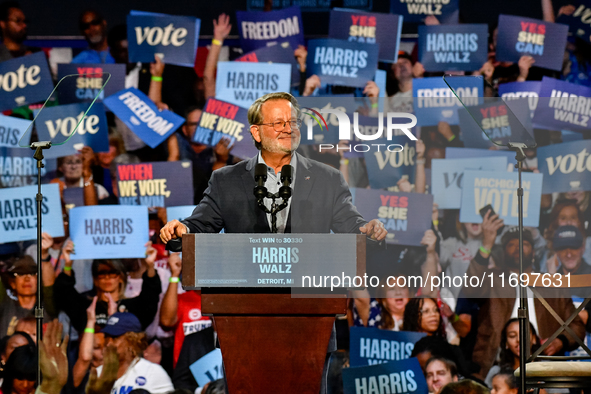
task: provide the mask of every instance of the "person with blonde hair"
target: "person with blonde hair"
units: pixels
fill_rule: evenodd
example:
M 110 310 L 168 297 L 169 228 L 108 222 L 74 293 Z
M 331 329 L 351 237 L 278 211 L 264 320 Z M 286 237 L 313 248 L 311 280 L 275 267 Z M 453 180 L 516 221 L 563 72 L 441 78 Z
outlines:
M 126 312 L 118 312 L 109 317 L 106 327 L 101 331 L 105 336 L 107 346 L 112 346 L 116 348 L 119 361 L 119 366 L 116 380 L 111 392 L 116 393 L 128 393 L 134 389 L 143 389 L 153 394 L 167 393 L 174 390 L 170 377 L 162 367 L 143 358 L 143 354 L 148 345 L 147 336 L 143 331 L 139 320 L 134 314 Z M 96 369 L 99 377 L 102 372 L 102 366 Z

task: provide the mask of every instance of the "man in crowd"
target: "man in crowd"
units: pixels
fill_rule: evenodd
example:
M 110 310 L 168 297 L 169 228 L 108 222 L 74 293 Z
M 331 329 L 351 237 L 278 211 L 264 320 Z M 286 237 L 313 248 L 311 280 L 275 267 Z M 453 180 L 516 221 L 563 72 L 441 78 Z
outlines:
M 32 53 L 32 50 L 23 44 L 27 36 L 27 20 L 24 13 L 16 1 L 7 1 L 0 4 L 0 27 L 2 34 L 2 43 L 0 43 L 0 62 L 27 55 Z
M 519 304 L 519 287 L 512 287 L 509 282 L 510 275 L 519 275 L 519 234 L 517 226 L 505 232 L 501 240 L 502 248 L 499 254 L 493 251 L 496 268 L 489 269 L 490 257 L 497 234 L 497 230 L 503 226 L 503 220 L 489 211 L 484 215 L 482 226 L 484 236 L 482 246 L 470 263 L 467 272 L 467 277 L 487 277 L 480 286 L 466 286 L 462 290 L 467 297 L 476 297 L 485 298 L 478 315 L 478 330 L 473 355 L 473 361 L 480 365 L 480 372 L 474 375 L 483 380 L 493 364 L 501 340 L 500 336 L 504 325 L 510 318 L 516 317 Z M 530 320 L 543 342 L 555 332 L 560 326 L 538 299 L 528 289 L 528 311 Z M 545 299 L 564 321 L 576 310 L 567 289 L 552 289 L 552 296 Z M 544 351 L 544 355 L 558 355 L 574 349 L 578 346 L 575 339 L 563 331 Z M 524 230 L 523 239 L 523 268 L 525 273 L 531 273 L 533 260 L 533 238 L 529 230 Z M 580 338 L 584 338 L 585 330 L 579 316 L 568 325 Z
M 458 381 L 457 365 L 452 361 L 442 357 L 433 357 L 427 361 L 425 369 L 425 377 L 430 394 L 439 394 L 445 385 L 449 383 Z
M 106 21 L 98 12 L 91 10 L 87 10 L 80 15 L 79 24 L 79 30 L 84 36 L 90 47 L 83 51 L 73 58 L 72 63 L 79 64 L 88 64 L 115 63 L 115 59 L 111 56 L 107 42 L 107 25 Z
M 576 226 L 568 225 L 559 227 L 556 231 L 553 240 L 552 246 L 556 253 L 558 264 L 557 272 L 563 275 L 569 274 L 574 275 L 591 274 L 591 266 L 584 260 L 583 255 L 585 251 L 584 237 Z M 581 294 L 580 297 L 585 297 L 589 294 Z M 570 289 L 576 292 L 576 288 Z M 588 293 L 587 289 L 582 293 Z

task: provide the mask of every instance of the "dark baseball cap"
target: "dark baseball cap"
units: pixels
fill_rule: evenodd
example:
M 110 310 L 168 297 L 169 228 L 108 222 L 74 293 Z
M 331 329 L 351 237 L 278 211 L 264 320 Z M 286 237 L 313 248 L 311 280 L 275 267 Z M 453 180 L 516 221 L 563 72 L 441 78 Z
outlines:
M 13 265 L 7 270 L 9 273 L 23 275 L 29 274 L 33 274 L 37 273 L 37 265 L 31 256 L 27 255 L 21 257 L 15 261 Z
M 553 249 L 557 250 L 568 249 L 566 248 L 574 249 L 578 249 L 582 247 L 584 242 L 583 237 L 579 229 L 576 226 L 568 225 L 566 226 L 562 226 L 556 229 L 553 239 Z
M 118 337 L 128 332 L 133 332 L 137 333 L 142 332 L 141 324 L 138 318 L 134 314 L 127 312 L 117 312 L 110 316 L 105 327 L 100 331 L 108 336 L 114 337 Z
M 510 240 L 519 238 L 519 227 L 513 226 L 508 228 L 508 230 L 503 234 L 501 239 L 501 243 L 504 248 Z M 533 237 L 531 233 L 528 229 L 524 229 L 523 234 L 523 240 L 529 242 L 532 247 L 534 243 Z

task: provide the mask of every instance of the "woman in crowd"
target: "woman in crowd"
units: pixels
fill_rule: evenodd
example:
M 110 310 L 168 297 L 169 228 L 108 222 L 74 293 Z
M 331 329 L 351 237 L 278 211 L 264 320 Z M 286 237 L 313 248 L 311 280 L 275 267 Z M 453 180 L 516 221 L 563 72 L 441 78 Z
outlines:
M 81 294 L 75 289 L 75 278 L 72 268 L 72 261 L 69 253 L 64 253 L 65 266 L 63 271 L 55 280 L 55 297 L 57 305 L 67 314 L 71 321 L 72 326 L 80 333 L 84 331 L 87 323 L 87 308 L 93 303 L 93 297 L 98 296 L 95 313 L 97 326 L 102 327 L 107 323 L 107 317 L 118 311 L 125 311 L 133 313 L 139 318 L 144 329 L 153 321 L 157 311 L 161 286 L 160 279 L 154 267 L 156 256 L 156 250 L 149 243 L 146 255 L 146 262 L 147 268 L 143 275 L 142 290 L 138 296 L 133 298 L 124 298 L 124 294 L 127 276 L 122 263 L 118 260 L 94 260 L 92 264 L 92 272 L 94 289 Z
M 14 350 L 19 347 L 28 345 L 31 346 L 35 346 L 35 342 L 33 340 L 28 334 L 24 332 L 16 331 L 15 333 L 9 336 L 5 336 L 0 342 L 0 386 L 2 383 L 2 379 L 5 375 L 6 363 L 8 359 Z
M 37 370 L 37 351 L 34 345 L 27 345 L 18 347 L 13 351 L 7 361 L 4 371 L 4 380 L 2 384 L 2 394 L 32 394 L 35 390 L 35 386 Z
M 441 314 L 435 298 L 411 298 L 408 302 L 405 308 L 403 319 L 404 323 L 402 329 L 406 331 L 423 332 L 430 336 L 438 336 L 446 339 L 446 334 Z
M 481 223 L 459 223 L 459 217 L 456 217 L 456 223 L 457 237 L 449 237 L 441 242 L 440 257 L 440 264 L 446 275 L 450 277 L 463 276 L 466 272 L 471 260 L 475 256 L 482 244 L 483 235 Z M 462 287 L 450 286 L 452 287 L 445 287 L 445 292 L 451 292 L 456 300 Z
M 396 286 L 387 290 L 385 294 L 386 298 L 370 298 L 367 291 L 360 292 L 359 296 L 354 299 L 351 316 L 352 325 L 359 327 L 376 327 L 388 330 L 399 331 L 402 325 L 404 312 L 406 306 L 409 300 L 410 294 L 408 287 L 402 287 Z
M 513 371 L 519 367 L 520 342 L 519 335 L 519 318 L 512 318 L 505 325 L 501 334 L 501 346 L 498 364 L 491 368 L 485 380 L 487 386 L 491 387 L 493 377 L 501 371 Z M 532 349 L 531 348 L 532 353 L 540 345 L 540 341 L 534 328 L 530 322 L 530 341 Z
M 144 389 L 153 394 L 163 394 L 174 390 L 170 377 L 162 367 L 143 358 L 143 353 L 148 346 L 146 334 L 142 330 L 139 320 L 133 313 L 119 312 L 110 317 L 106 326 L 102 331 L 106 339 L 106 345 L 116 347 L 119 360 L 119 366 L 116 380 L 111 392 L 119 393 L 121 388 L 130 389 Z M 97 369 L 99 376 L 102 371 L 102 366 Z

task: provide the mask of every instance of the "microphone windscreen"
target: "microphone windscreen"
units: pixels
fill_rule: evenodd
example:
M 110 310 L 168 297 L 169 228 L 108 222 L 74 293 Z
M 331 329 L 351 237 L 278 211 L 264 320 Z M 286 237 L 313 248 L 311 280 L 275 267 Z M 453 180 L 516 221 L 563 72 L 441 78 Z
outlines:
M 258 163 L 255 167 L 255 179 L 259 177 L 263 177 L 266 178 L 267 174 L 267 168 L 266 164 L 260 163 Z
M 290 165 L 284 165 L 281 170 L 281 180 L 282 182 L 286 180 L 284 179 L 289 179 L 290 184 L 293 176 L 293 167 Z

